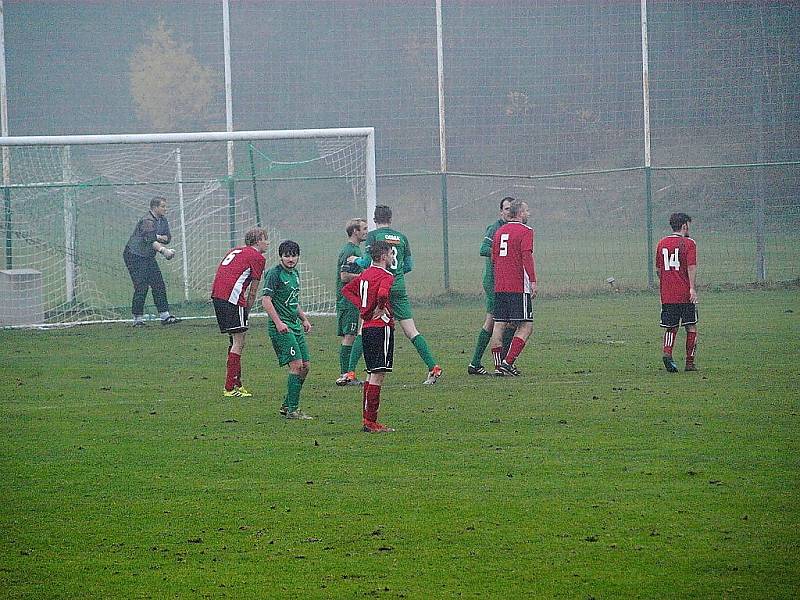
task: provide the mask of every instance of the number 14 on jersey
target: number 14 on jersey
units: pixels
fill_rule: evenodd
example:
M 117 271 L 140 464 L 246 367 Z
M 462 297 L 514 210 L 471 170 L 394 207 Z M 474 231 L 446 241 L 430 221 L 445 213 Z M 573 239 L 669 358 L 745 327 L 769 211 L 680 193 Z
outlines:
M 675 248 L 673 252 L 670 254 L 668 248 L 662 248 L 663 264 L 664 271 L 668 271 L 672 269 L 679 271 L 680 267 L 679 248 Z

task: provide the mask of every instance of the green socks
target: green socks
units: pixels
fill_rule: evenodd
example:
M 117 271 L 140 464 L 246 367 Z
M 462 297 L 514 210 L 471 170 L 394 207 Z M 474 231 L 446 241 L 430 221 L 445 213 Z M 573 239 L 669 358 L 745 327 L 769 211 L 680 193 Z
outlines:
M 432 355 L 422 334 L 418 334 L 412 341 L 413 345 L 422 359 L 430 371 L 436 364 L 436 362 Z
M 287 383 L 287 394 L 284 402 L 289 412 L 297 411 L 299 407 L 300 392 L 304 381 L 298 374 L 289 373 Z
M 490 341 L 492 333 L 485 330 L 486 329 L 481 328 L 477 340 L 474 354 L 470 364 L 476 367 L 481 365 L 483 355 Z
M 363 354 L 362 335 L 357 335 L 354 340 L 350 356 L 348 368 L 344 372 L 356 371 L 359 362 Z
M 352 346 L 342 345 L 340 347 L 340 375 L 349 372 L 349 366 Z

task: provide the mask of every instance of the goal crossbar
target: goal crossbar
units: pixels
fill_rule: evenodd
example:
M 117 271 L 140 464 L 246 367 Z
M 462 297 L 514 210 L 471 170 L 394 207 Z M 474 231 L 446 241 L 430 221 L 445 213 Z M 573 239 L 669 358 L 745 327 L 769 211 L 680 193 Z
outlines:
M 222 132 L 154 133 L 148 134 L 109 134 L 46 136 L 0 136 L 0 146 L 61 145 L 103 144 L 167 143 L 245 141 L 287 139 L 305 139 L 325 137 L 363 137 L 374 141 L 374 127 L 361 127 L 359 128 L 337 128 L 282 130 L 261 130 Z

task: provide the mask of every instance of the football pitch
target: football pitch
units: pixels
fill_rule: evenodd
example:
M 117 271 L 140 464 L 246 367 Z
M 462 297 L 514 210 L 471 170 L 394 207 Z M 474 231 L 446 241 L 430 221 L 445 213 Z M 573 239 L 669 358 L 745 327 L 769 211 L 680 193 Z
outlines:
M 309 342 L 313 367 L 302 393 L 301 408 L 317 418 L 308 422 L 282 420 L 278 415 L 287 373 L 278 367 L 261 318 L 253 320 L 243 361 L 243 377 L 253 399 L 221 398 L 227 340 L 209 319 L 135 329 L 118 323 L 45 331 L 0 330 L 0 427 L 0 598 L 448 598 L 796 598 L 800 590 L 800 293 L 794 288 L 701 292 L 697 372 L 668 374 L 661 363 L 657 295 L 641 293 L 537 300 L 534 336 L 518 362 L 523 378 L 468 377 L 465 372 L 484 313 L 479 302 L 416 308 L 416 322 L 446 372 L 439 384 L 423 387 L 425 369 L 409 342 L 398 332 L 395 368 L 382 392 L 381 420 L 397 429 L 397 433 L 372 435 L 360 432 L 360 389 L 333 386 L 339 370 L 334 318 L 317 318 Z M 675 354 L 682 364 L 684 331 L 680 331 Z

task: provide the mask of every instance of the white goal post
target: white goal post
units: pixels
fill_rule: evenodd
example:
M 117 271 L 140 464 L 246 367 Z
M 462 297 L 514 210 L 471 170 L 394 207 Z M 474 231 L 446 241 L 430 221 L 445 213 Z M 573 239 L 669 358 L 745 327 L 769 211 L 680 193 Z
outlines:
M 216 266 L 228 248 L 242 244 L 245 231 L 256 224 L 268 230 L 272 243 L 267 256 L 267 266 L 275 264 L 278 241 L 289 237 L 301 243 L 302 304 L 311 313 L 332 313 L 335 307 L 333 271 L 337 252 L 345 240 L 344 222 L 351 217 L 366 217 L 371 227 L 376 198 L 374 127 L 321 129 L 175 133 L 0 137 L 3 173 L 0 254 L 0 314 L 0 326 L 26 326 L 128 320 L 132 287 L 121 253 L 138 218 L 146 212 L 154 195 L 167 197 L 168 215 L 177 261 L 159 262 L 167 284 L 169 302 L 184 316 L 212 316 L 208 295 Z

